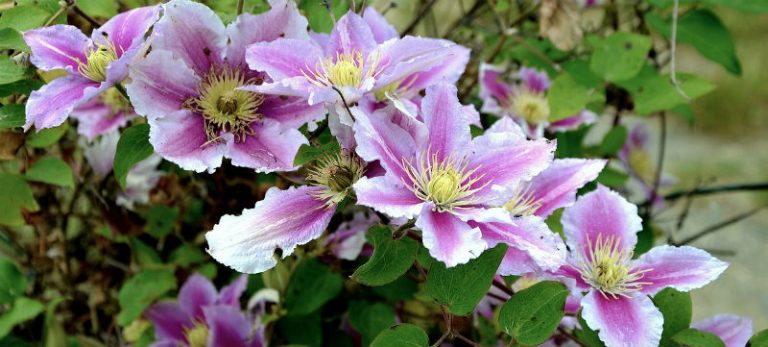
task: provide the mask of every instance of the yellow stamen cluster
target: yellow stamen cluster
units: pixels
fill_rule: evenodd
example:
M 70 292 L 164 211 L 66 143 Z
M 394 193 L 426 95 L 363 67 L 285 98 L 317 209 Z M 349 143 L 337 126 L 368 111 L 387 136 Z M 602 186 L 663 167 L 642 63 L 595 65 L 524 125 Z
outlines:
M 312 83 L 321 87 L 360 87 L 366 79 L 373 78 L 381 72 L 378 68 L 380 60 L 378 56 L 374 55 L 366 60 L 361 51 L 353 51 L 352 53 L 346 54 L 337 53 L 335 59 L 331 58 L 322 59 L 313 69 L 307 68 L 308 72 L 303 72 L 305 77 Z
M 413 85 L 415 79 L 411 79 L 410 81 L 404 83 L 404 81 L 397 81 L 389 84 L 384 87 L 379 89 L 374 92 L 374 95 L 377 101 L 381 102 L 385 102 L 391 99 L 399 98 L 403 94 L 407 92 L 409 88 Z
M 310 169 L 307 180 L 314 185 L 325 188 L 316 195 L 317 199 L 327 201 L 328 206 L 338 204 L 352 192 L 352 185 L 360 179 L 364 173 L 364 161 L 354 153 L 343 149 L 339 154 L 328 155 L 318 160 L 314 167 Z
M 504 206 L 513 216 L 530 216 L 535 214 L 535 213 L 542 205 L 541 201 L 535 198 L 532 192 L 529 185 L 522 184 L 516 189 L 515 194 Z
M 550 114 L 550 109 L 547 98 L 543 94 L 534 92 L 523 88 L 514 98 L 512 105 L 512 111 L 524 119 L 530 124 L 538 124 L 546 122 L 549 118 Z
M 580 260 L 579 271 L 583 280 L 601 292 L 603 296 L 615 298 L 618 296 L 631 297 L 627 294 L 639 291 L 642 287 L 652 283 L 640 281 L 648 271 L 653 269 L 632 269 L 630 262 L 633 254 L 631 251 L 621 248 L 621 238 L 614 236 L 603 238 L 602 234 L 598 234 L 594 247 L 588 239 L 588 253 Z
M 236 141 L 243 142 L 247 136 L 252 134 L 251 124 L 263 118 L 263 114 L 259 113 L 259 108 L 264 100 L 264 96 L 257 93 L 236 89 L 249 84 L 255 84 L 259 81 L 254 78 L 249 79 L 241 69 L 237 68 L 224 67 L 223 69 L 213 69 L 206 77 L 198 88 L 198 96 L 185 101 L 185 107 L 201 113 L 205 121 L 205 130 L 209 141 L 219 140 L 221 132 L 228 132 L 234 135 Z
M 208 327 L 203 323 L 199 323 L 190 329 L 185 331 L 185 336 L 187 340 L 189 347 L 206 347 L 209 333 Z
M 461 208 L 478 203 L 478 201 L 473 195 L 484 188 L 490 182 L 485 182 L 482 186 L 474 187 L 485 175 L 474 175 L 478 168 L 469 169 L 467 162 L 449 157 L 440 160 L 437 153 L 432 153 L 428 150 L 420 156 L 414 165 L 413 159 L 402 158 L 402 165 L 411 182 L 404 182 L 415 195 L 425 202 L 431 202 L 435 204 L 437 210 L 441 212 Z
M 96 47 L 89 48 L 85 54 L 87 57 L 85 63 L 78 61 L 78 72 L 85 77 L 96 82 L 102 82 L 106 80 L 106 70 L 110 63 L 118 59 L 117 47 L 113 44 L 104 44 L 96 43 Z

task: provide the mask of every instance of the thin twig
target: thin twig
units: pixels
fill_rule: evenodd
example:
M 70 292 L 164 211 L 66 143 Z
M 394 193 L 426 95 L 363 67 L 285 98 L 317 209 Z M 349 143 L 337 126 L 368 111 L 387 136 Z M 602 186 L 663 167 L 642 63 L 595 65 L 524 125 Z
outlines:
M 244 4 L 244 0 L 238 0 L 237 7 L 237 12 L 236 12 L 238 16 L 243 13 Z
M 457 333 L 455 336 L 458 338 L 471 346 L 476 347 L 482 347 L 481 345 L 473 341 L 462 335 Z
M 336 91 L 340 97 L 348 114 L 353 121 L 355 121 L 355 118 L 352 113 L 349 107 L 343 94 L 337 87 L 333 86 L 332 85 L 332 89 Z
M 75 13 L 86 20 L 87 21 L 95 28 L 97 28 L 101 26 L 101 24 L 89 15 L 84 12 L 76 3 L 72 7 Z
M 424 5 L 410 24 L 406 28 L 402 33 L 401 36 L 405 36 L 411 33 L 422 19 L 424 19 L 426 14 L 432 7 L 436 2 L 438 0 L 429 0 L 426 5 Z
M 399 227 L 394 231 L 393 230 L 392 237 L 394 239 L 400 239 L 406 235 L 409 229 L 411 229 L 414 225 L 415 227 L 415 219 L 411 219 Z
M 661 179 L 666 148 L 666 139 L 667 131 L 666 116 L 666 112 L 660 112 L 660 118 L 661 132 L 659 138 L 659 151 L 658 155 L 656 168 L 652 190 L 652 194 L 649 200 L 650 204 L 647 209 L 645 219 L 650 215 L 652 209 L 651 207 L 658 196 L 658 190 L 660 185 Z
M 670 55 L 671 53 L 670 62 L 670 70 L 671 80 L 677 92 L 687 100 L 691 100 L 691 98 L 683 91 L 679 82 L 676 75 L 676 57 L 677 35 L 677 28 L 679 12 L 679 0 L 674 0 L 672 19 L 672 23 L 670 45 Z
M 511 296 L 514 295 L 514 291 L 505 284 L 506 283 L 501 282 L 494 278 L 492 282 L 492 285 L 503 291 L 506 295 L 507 294 Z
M 52 17 L 47 20 L 43 26 L 44 27 L 46 27 L 50 25 L 63 13 L 67 10 L 68 6 L 66 3 L 62 3 L 58 10 L 56 11 Z
M 328 0 L 322 0 L 323 4 L 332 20 L 332 21 L 335 25 L 336 22 L 336 18 L 335 15 L 332 10 L 331 6 Z
M 673 201 L 686 196 L 697 196 L 731 192 L 754 191 L 768 190 L 768 181 L 763 183 L 753 183 L 726 185 L 704 188 L 698 188 L 688 191 L 680 191 L 671 193 L 664 196 L 665 201 Z
M 473 21 L 476 16 L 478 11 L 482 8 L 486 1 L 481 0 L 477 0 L 473 6 L 465 14 L 460 20 L 455 21 L 449 29 L 441 36 L 444 38 L 450 37 L 456 29 L 465 25 L 469 25 Z
M 585 347 L 589 347 L 569 332 L 562 327 L 558 327 L 558 331 L 563 335 L 567 337 L 576 343 L 580 346 Z
M 694 241 L 702 237 L 717 231 L 732 224 L 736 223 L 745 219 L 755 214 L 764 208 L 768 207 L 768 206 L 762 206 L 749 211 L 738 215 L 734 217 L 719 223 L 715 224 L 704 229 L 698 232 L 691 236 L 673 244 L 679 246 L 689 244 Z

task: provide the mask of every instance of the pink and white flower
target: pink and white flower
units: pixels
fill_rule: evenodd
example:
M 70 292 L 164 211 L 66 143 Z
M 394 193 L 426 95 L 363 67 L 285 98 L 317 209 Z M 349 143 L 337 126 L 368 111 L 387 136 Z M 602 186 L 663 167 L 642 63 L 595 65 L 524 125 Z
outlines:
M 174 0 L 164 5 L 164 17 L 156 23 L 151 39 L 151 51 L 134 60 L 131 66 L 131 82 L 125 86 L 137 112 L 148 117 L 150 126 L 150 141 L 158 154 L 188 170 L 199 171 L 212 171 L 220 165 L 224 157 L 229 158 L 233 165 L 252 168 L 260 172 L 295 170 L 293 161 L 299 147 L 308 142 L 298 129 L 301 125 L 323 118 L 324 112 L 322 107 L 309 106 L 304 98 L 274 96 L 238 89 L 244 86 L 263 83 L 279 76 L 248 70 L 245 64 L 245 46 L 258 42 L 270 41 L 283 37 L 308 41 L 307 22 L 291 0 L 271 0 L 271 10 L 258 15 L 243 14 L 226 27 L 212 10 L 199 3 L 182 0 Z
M 728 264 L 713 257 L 706 252 L 689 246 L 678 247 L 666 246 L 655 247 L 635 260 L 632 256 L 637 240 L 636 233 L 642 229 L 642 220 L 637 214 L 637 208 L 616 193 L 599 184 L 597 189 L 579 198 L 575 204 L 564 211 L 562 221 L 567 244 L 570 251 L 567 263 L 555 274 L 574 283 L 574 290 L 587 293 L 581 301 L 582 316 L 591 329 L 597 330 L 600 338 L 608 347 L 623 346 L 629 347 L 654 346 L 660 342 L 664 317 L 648 297 L 668 287 L 683 291 L 699 288 L 714 280 L 727 268 Z
M 502 187 L 513 186 L 530 179 L 551 164 L 556 143 L 543 140 L 530 141 L 512 132 L 491 133 L 474 138 L 470 135 L 469 121 L 452 85 L 442 83 L 428 88 L 420 108 L 424 124 L 401 115 L 391 108 L 378 110 L 371 115 L 357 118 L 354 126 L 358 154 L 367 161 L 379 161 L 386 171 L 385 176 L 361 179 L 354 186 L 359 204 L 373 208 L 394 218 L 416 218 L 415 224 L 422 232 L 422 241 L 432 256 L 450 266 L 464 263 L 480 255 L 483 251 L 501 242 L 524 251 L 544 269 L 558 268 L 566 255 L 561 239 L 541 225 L 532 226 L 514 222 L 507 211 L 499 206 L 510 199 L 512 192 L 506 192 Z M 409 120 L 405 128 L 401 120 Z
M 28 130 L 34 125 L 37 130 L 55 127 L 63 123 L 74 109 L 86 103 L 93 97 L 122 82 L 128 75 L 128 64 L 138 52 L 148 31 L 157 20 L 162 9 L 158 6 L 139 8 L 122 13 L 114 17 L 92 33 L 91 38 L 86 37 L 78 28 L 70 25 L 57 25 L 31 30 L 24 33 L 24 39 L 31 50 L 31 62 L 42 71 L 63 70 L 68 74 L 54 80 L 39 90 L 32 92 L 26 106 L 26 122 L 23 129 Z
M 517 74 L 518 83 L 512 84 L 505 82 L 503 76 L 504 69 L 495 65 L 483 64 L 480 69 L 480 96 L 483 100 L 482 112 L 493 114 L 503 117 L 510 117 L 524 129 L 526 134 L 532 138 L 538 138 L 543 136 L 545 130 L 557 132 L 574 129 L 583 124 L 595 123 L 597 115 L 586 109 L 573 116 L 551 122 L 551 113 L 546 94 L 550 87 L 551 82 L 546 72 L 524 67 L 519 70 Z
M 693 323 L 691 327 L 702 331 L 711 333 L 718 336 L 724 343 L 726 347 L 742 347 L 746 346 L 752 335 L 753 331 L 753 323 L 751 319 L 747 317 L 725 314 L 721 314 L 705 320 Z

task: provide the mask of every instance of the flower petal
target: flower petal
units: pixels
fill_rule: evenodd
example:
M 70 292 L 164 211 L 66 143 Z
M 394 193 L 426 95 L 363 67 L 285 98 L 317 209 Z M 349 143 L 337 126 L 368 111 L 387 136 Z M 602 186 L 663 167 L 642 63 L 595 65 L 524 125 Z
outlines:
M 510 218 L 508 212 L 501 208 L 485 210 L 482 217 L 469 222 L 470 226 L 479 228 L 490 247 L 500 243 L 504 243 L 512 247 L 525 252 L 530 258 L 523 257 L 515 251 L 510 252 L 503 262 L 504 267 L 500 268 L 500 275 L 519 275 L 529 272 L 545 270 L 556 270 L 565 263 L 566 255 L 566 248 L 558 234 L 551 232 L 542 218 L 535 216 Z M 528 271 L 519 272 L 517 271 L 528 269 Z M 515 263 L 520 260 L 523 263 Z
M 54 25 L 52 26 L 26 31 L 23 36 L 25 41 L 31 50 L 30 62 L 43 71 L 48 71 L 58 69 L 64 69 L 71 73 L 77 73 L 78 67 L 78 62 L 85 63 L 87 59 L 85 55 L 87 50 L 91 43 L 89 39 L 76 27 L 69 25 Z
M 233 141 L 226 156 L 231 159 L 232 165 L 251 168 L 259 172 L 290 171 L 296 169 L 293 163 L 296 155 L 302 144 L 308 144 L 307 140 L 301 132 L 294 128 L 290 128 L 270 119 L 263 119 L 260 124 L 252 123 L 253 134 L 246 137 L 244 142 Z
M 206 326 L 209 330 L 207 345 L 212 346 L 243 347 L 248 346 L 247 341 L 251 323 L 239 309 L 234 307 L 217 305 L 204 308 Z
M 455 86 L 445 83 L 441 83 L 428 88 L 421 105 L 422 114 L 429 133 L 428 146 L 423 146 L 422 150 L 429 148 L 430 152 L 438 156 L 438 161 L 453 155 L 461 157 L 462 153 L 467 153 L 471 139 L 471 135 L 469 126 L 470 120 L 464 116 L 465 112 L 457 97 L 457 90 Z
M 299 76 L 303 77 L 304 73 L 308 70 L 313 69 L 320 61 L 324 57 L 321 48 L 315 43 L 309 40 L 304 40 L 284 38 L 269 42 L 258 42 L 248 47 L 246 53 L 246 60 L 250 68 L 257 71 L 262 71 L 268 74 L 275 83 L 283 79 Z
M 726 347 L 741 347 L 746 346 L 752 335 L 753 329 L 753 323 L 751 318 L 732 315 L 724 314 L 691 324 L 693 328 L 714 334 L 721 338 Z
M 212 66 L 218 66 L 222 63 L 224 52 L 228 38 L 224 25 L 219 17 L 208 7 L 200 3 L 183 0 L 174 0 L 164 5 L 164 16 L 158 21 L 153 30 L 153 40 L 152 45 L 153 49 L 166 50 L 171 52 L 200 74 L 208 73 Z
M 587 110 L 582 110 L 579 114 L 563 119 L 556 121 L 552 123 L 548 126 L 548 130 L 557 132 L 560 131 L 566 131 L 578 128 L 580 126 L 583 124 L 591 124 L 597 122 L 597 116 L 594 112 Z
M 181 309 L 188 315 L 197 319 L 203 319 L 203 307 L 213 304 L 216 300 L 218 295 L 215 287 L 212 282 L 202 275 L 195 273 L 189 277 L 179 291 L 178 300 Z
M 577 190 L 592 180 L 596 179 L 601 170 L 605 167 L 607 161 L 603 160 L 573 159 L 556 159 L 550 166 L 541 173 L 533 178 L 530 183 L 526 184 L 528 190 L 532 195 L 541 205 L 537 209 L 535 214 L 539 216 L 546 217 L 556 209 L 571 205 L 575 202 Z
M 194 325 L 193 317 L 190 316 L 182 310 L 178 303 L 174 302 L 162 302 L 151 305 L 143 314 L 153 323 L 157 340 L 170 340 L 178 343 L 185 341 L 185 331 Z M 172 345 L 177 347 L 177 344 Z
M 479 228 L 471 226 L 450 213 L 433 211 L 434 204 L 424 204 L 415 225 L 422 230 L 422 239 L 424 246 L 428 249 L 431 256 L 444 263 L 448 268 L 465 263 L 479 256 L 488 247 Z
M 227 145 L 222 141 L 209 142 L 204 129 L 204 122 L 203 117 L 188 110 L 181 110 L 169 114 L 161 118 L 149 118 L 150 130 L 150 142 L 158 154 L 167 160 L 175 163 L 184 169 L 199 172 L 207 170 L 211 171 L 220 166 L 224 155 L 227 150 Z
M 326 207 L 324 202 L 312 196 L 319 192 L 322 188 L 304 186 L 280 190 L 274 187 L 269 190 L 263 200 L 256 203 L 254 208 L 244 210 L 241 216 L 224 215 L 219 222 L 206 236 L 209 246 L 208 251 L 214 259 L 240 272 L 247 273 L 259 273 L 271 268 L 277 263 L 273 256 L 276 249 L 281 249 L 283 257 L 289 256 L 297 245 L 302 245 L 317 238 L 323 233 L 335 211 L 334 207 Z
M 23 129 L 29 130 L 33 124 L 38 131 L 42 129 L 55 127 L 63 123 L 74 109 L 107 87 L 78 75 L 68 75 L 55 79 L 40 89 L 32 92 L 26 105 L 26 121 Z
M 399 34 L 395 28 L 378 12 L 371 5 L 365 9 L 362 18 L 368 25 L 371 30 L 375 40 L 379 44 L 393 38 L 398 38 Z
M 161 10 L 161 6 L 149 6 L 138 8 L 121 13 L 113 17 L 99 28 L 93 31 L 91 37 L 93 41 L 99 43 L 113 43 L 118 50 L 119 57 L 124 52 L 136 47 L 144 41 L 144 37 L 154 23 L 158 20 Z
M 565 209 L 562 218 L 562 223 L 567 245 L 571 251 L 580 254 L 586 254 L 590 248 L 588 241 L 594 246 L 600 233 L 603 240 L 609 237 L 617 237 L 621 249 L 632 251 L 637 241 L 636 233 L 642 229 L 642 221 L 637 212 L 637 207 L 627 201 L 617 193 L 599 184 L 597 189 L 580 197 L 574 205 Z
M 599 330 L 598 335 L 607 347 L 640 347 L 657 346 L 660 340 L 663 327 L 663 317 L 661 313 L 647 296 L 641 295 L 631 298 L 620 296 L 616 298 L 607 298 L 598 291 L 592 290 L 582 300 L 582 317 L 592 330 Z
M 91 142 L 98 136 L 112 132 L 123 126 L 136 115 L 132 113 L 120 112 L 115 113 L 110 107 L 106 105 L 98 98 L 92 98 L 91 100 L 75 109 L 71 112 L 70 116 L 78 120 L 78 125 L 77 130 L 80 135 L 84 136 Z
M 350 54 L 358 52 L 363 53 L 364 56 L 373 50 L 377 45 L 370 27 L 361 17 L 352 11 L 349 11 L 337 21 L 332 30 L 326 51 L 326 55 L 331 56 L 338 54 Z
M 173 56 L 172 52 L 153 49 L 147 56 L 137 58 L 132 63 L 130 69 L 130 81 L 126 83 L 127 93 L 137 113 L 146 116 L 151 119 L 161 117 L 182 109 L 185 100 L 198 95 L 197 89 L 201 82 L 200 77 L 181 60 Z
M 403 167 L 403 161 L 416 160 L 414 150 L 417 146 L 417 142 L 406 129 L 393 122 L 393 113 L 398 112 L 390 107 L 376 111 L 369 116 L 363 112 L 358 112 L 354 126 L 354 134 L 357 144 L 356 150 L 360 157 L 367 161 L 379 160 L 380 164 L 386 169 L 388 174 L 398 180 L 409 178 Z
M 270 0 L 271 10 L 257 15 L 246 13 L 241 14 L 234 22 L 228 25 L 226 29 L 230 40 L 226 53 L 227 61 L 234 66 L 238 66 L 244 62 L 246 49 L 248 45 L 259 42 L 269 42 L 283 37 L 288 38 L 305 39 L 309 37 L 307 32 L 308 22 L 306 18 L 302 16 L 294 2 L 286 0 Z
M 651 270 L 644 273 L 642 281 L 651 283 L 642 287 L 641 291 L 646 294 L 652 295 L 667 287 L 671 287 L 681 291 L 688 291 L 699 288 L 713 281 L 727 268 L 728 264 L 715 258 L 705 251 L 689 246 L 677 247 L 666 245 L 653 248 L 639 257 L 634 264 L 635 269 Z
M 532 68 L 521 68 L 519 72 L 519 76 L 521 80 L 528 89 L 534 92 L 539 93 L 544 93 L 550 88 L 551 82 L 546 72 L 537 70 Z
M 306 99 L 297 97 L 293 97 L 271 96 L 267 95 L 259 109 L 267 118 L 275 120 L 285 126 L 293 128 L 298 128 L 308 123 L 313 123 L 322 120 L 326 114 L 325 108 L 321 105 L 309 105 Z
M 229 305 L 238 308 L 240 307 L 240 298 L 246 289 L 248 284 L 248 275 L 241 275 L 234 281 L 230 284 L 221 289 L 217 302 L 218 304 Z
M 501 75 L 504 71 L 503 68 L 484 63 L 480 67 L 479 85 L 480 89 L 479 94 L 480 98 L 483 99 L 483 103 L 482 112 L 491 113 L 501 115 L 502 111 L 502 107 L 510 105 L 510 97 L 513 93 L 513 87 L 503 82 Z
M 369 207 L 395 218 L 403 217 L 412 218 L 421 212 L 423 202 L 411 191 L 400 182 L 390 177 L 384 176 L 369 178 L 363 177 L 355 183 L 353 187 L 357 196 L 358 204 Z

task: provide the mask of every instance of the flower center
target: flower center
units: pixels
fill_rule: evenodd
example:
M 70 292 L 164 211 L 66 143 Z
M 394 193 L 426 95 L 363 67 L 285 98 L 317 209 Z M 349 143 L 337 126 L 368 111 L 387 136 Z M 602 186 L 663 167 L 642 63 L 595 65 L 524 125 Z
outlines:
M 111 115 L 113 117 L 119 113 L 123 112 L 123 113 L 131 111 L 131 105 L 129 101 L 115 88 L 117 87 L 113 87 L 108 89 L 101 95 L 103 104 L 107 106 L 112 110 Z
M 534 215 L 535 213 L 542 205 L 541 201 L 534 196 L 529 185 L 521 184 L 516 190 L 514 195 L 504 206 L 511 214 L 517 217 Z
M 491 182 L 486 182 L 478 187 L 474 187 L 485 175 L 478 176 L 474 175 L 478 168 L 468 169 L 468 163 L 450 157 L 440 160 L 437 153 L 432 153 L 428 150 L 420 156 L 415 164 L 410 160 L 402 159 L 403 167 L 411 182 L 404 182 L 417 197 L 426 202 L 431 202 L 435 204 L 437 210 L 441 212 L 476 204 L 478 200 L 472 196 Z
M 259 113 L 259 108 L 264 100 L 264 96 L 260 94 L 237 89 L 238 87 L 257 83 L 259 79 L 253 78 L 249 79 L 241 69 L 226 67 L 220 70 L 212 70 L 206 77 L 198 88 L 198 96 L 187 100 L 185 106 L 202 114 L 205 121 L 205 130 L 209 141 L 218 140 L 221 132 L 228 132 L 234 134 L 236 141 L 243 142 L 247 136 L 252 134 L 251 124 L 263 118 L 263 114 Z
M 209 333 L 208 327 L 203 323 L 197 323 L 192 329 L 186 330 L 185 334 L 189 347 L 206 347 Z
M 655 174 L 653 168 L 653 164 L 649 152 L 638 148 L 630 151 L 627 159 L 630 167 L 639 178 L 646 182 L 653 182 Z
M 106 44 L 96 43 L 96 48 L 89 48 L 86 54 L 87 58 L 85 63 L 78 61 L 78 71 L 85 77 L 96 82 L 102 82 L 106 80 L 106 70 L 110 63 L 118 59 L 117 47 L 112 43 Z
M 588 253 L 579 262 L 579 269 L 582 279 L 593 287 L 599 290 L 605 297 L 610 296 L 614 298 L 620 295 L 629 298 L 629 294 L 640 290 L 642 286 L 650 284 L 650 282 L 640 282 L 645 273 L 653 269 L 634 270 L 630 265 L 633 253 L 621 248 L 620 238 L 613 236 L 604 239 L 602 234 L 598 234 L 594 247 L 588 239 L 589 248 Z
M 335 59 L 331 58 L 322 59 L 313 69 L 307 68 L 308 72 L 303 72 L 305 77 L 312 83 L 321 87 L 350 87 L 359 88 L 365 80 L 376 76 L 381 71 L 377 69 L 380 61 L 379 56 L 374 56 L 367 64 L 362 52 L 358 51 L 353 51 L 352 53 L 346 54 L 337 53 Z
M 364 172 L 364 162 L 355 153 L 345 150 L 337 154 L 328 155 L 318 160 L 317 164 L 310 170 L 307 179 L 311 184 L 325 188 L 315 197 L 321 200 L 327 200 L 328 207 L 339 203 L 350 194 L 352 186 L 355 182 L 361 178 Z
M 544 95 L 527 90 L 523 90 L 516 96 L 512 106 L 515 113 L 531 124 L 539 124 L 547 121 L 550 115 L 550 109 L 548 101 Z

